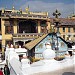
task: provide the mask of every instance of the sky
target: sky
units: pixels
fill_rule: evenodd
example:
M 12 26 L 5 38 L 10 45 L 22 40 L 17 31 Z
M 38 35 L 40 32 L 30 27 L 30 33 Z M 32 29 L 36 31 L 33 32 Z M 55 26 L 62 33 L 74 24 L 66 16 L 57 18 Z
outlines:
M 69 16 L 74 13 L 75 15 L 75 0 L 0 0 L 0 9 L 4 8 L 11 9 L 12 9 L 13 5 L 15 8 L 15 9 L 19 10 L 21 7 L 24 12 L 25 10 L 25 8 L 29 6 L 29 10 L 35 12 L 49 12 L 49 17 L 53 17 L 53 15 L 52 15 L 55 10 L 58 9 L 58 10 L 61 14 L 60 18 L 61 17 L 65 17 Z

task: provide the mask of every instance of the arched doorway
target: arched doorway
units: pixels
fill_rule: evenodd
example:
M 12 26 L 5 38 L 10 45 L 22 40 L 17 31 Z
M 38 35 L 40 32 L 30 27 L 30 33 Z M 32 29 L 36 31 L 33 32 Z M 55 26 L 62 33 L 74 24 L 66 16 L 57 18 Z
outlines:
M 23 21 L 19 22 L 19 33 L 36 33 L 36 25 L 35 21 L 29 20 L 25 20 L 27 21 Z
M 18 41 L 17 40 L 16 45 L 20 45 L 21 47 L 25 44 L 24 43 L 23 41 Z

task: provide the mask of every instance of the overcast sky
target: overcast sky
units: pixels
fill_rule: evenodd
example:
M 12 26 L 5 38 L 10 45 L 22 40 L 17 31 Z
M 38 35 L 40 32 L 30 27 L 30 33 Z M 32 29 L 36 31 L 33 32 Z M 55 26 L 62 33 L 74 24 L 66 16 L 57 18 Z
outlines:
M 22 8 L 22 10 L 26 10 L 24 9 L 29 5 L 30 12 L 31 11 L 39 11 L 37 12 L 42 11 L 48 11 L 49 12 L 49 16 L 52 17 L 53 17 L 52 14 L 57 8 L 60 12 L 61 14 L 60 18 L 61 17 L 66 17 L 74 13 L 75 15 L 74 11 L 75 13 L 75 0 L 0 0 L 0 9 L 4 8 L 3 7 L 8 9 L 12 9 L 12 6 L 16 7 L 14 8 L 16 9 L 20 10 L 18 9 Z

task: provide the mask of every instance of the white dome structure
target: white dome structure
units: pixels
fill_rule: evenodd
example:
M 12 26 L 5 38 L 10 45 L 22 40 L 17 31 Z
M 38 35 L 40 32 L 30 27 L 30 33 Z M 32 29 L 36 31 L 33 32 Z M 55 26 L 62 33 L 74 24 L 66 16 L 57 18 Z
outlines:
M 46 49 L 43 53 L 43 58 L 46 59 L 50 59 L 55 58 L 55 53 L 51 48 L 51 44 L 49 43 L 44 44 L 46 45 Z

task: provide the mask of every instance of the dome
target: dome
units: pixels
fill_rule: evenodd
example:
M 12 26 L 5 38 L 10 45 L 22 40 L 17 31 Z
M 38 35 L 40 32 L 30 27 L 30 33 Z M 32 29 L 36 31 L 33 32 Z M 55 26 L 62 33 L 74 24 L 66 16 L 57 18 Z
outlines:
M 43 53 L 43 58 L 46 59 L 51 59 L 55 58 L 55 52 L 51 49 L 51 45 L 48 41 L 45 45 L 46 47 L 46 49 Z
M 55 52 L 53 50 L 47 49 L 43 52 L 43 55 L 44 59 L 51 59 L 55 58 Z

